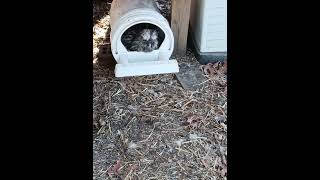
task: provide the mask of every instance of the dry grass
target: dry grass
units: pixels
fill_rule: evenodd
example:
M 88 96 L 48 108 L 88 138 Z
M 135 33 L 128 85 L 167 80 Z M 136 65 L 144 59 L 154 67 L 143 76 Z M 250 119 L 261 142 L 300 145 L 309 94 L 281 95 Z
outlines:
M 113 66 L 108 66 L 95 62 L 93 71 L 94 75 L 93 88 L 93 117 L 94 121 L 93 158 L 94 179 L 215 179 L 226 179 L 227 153 L 227 97 L 226 80 L 222 72 L 210 77 L 204 82 L 200 82 L 195 91 L 184 90 L 173 74 L 157 75 L 126 78 L 114 78 Z M 187 66 L 196 64 L 200 67 L 190 50 L 186 57 L 177 57 L 179 64 Z M 94 18 L 101 19 L 95 27 L 108 31 L 108 15 L 96 14 Z M 97 38 L 99 33 L 94 33 L 94 46 L 99 47 L 108 42 L 105 37 Z M 95 8 L 102 7 L 108 10 L 110 0 L 94 4 Z M 113 59 L 105 59 L 110 62 Z

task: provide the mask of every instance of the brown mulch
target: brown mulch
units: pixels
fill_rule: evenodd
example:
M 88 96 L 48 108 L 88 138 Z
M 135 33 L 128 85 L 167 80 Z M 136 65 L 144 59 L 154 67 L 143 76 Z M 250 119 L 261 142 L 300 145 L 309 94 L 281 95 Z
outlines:
M 109 56 L 99 56 L 103 47 L 108 48 L 109 40 L 107 39 L 109 30 L 109 11 L 112 0 L 96 1 L 94 3 L 94 17 L 95 23 L 93 32 L 94 54 L 93 61 L 94 65 L 93 74 L 93 122 L 94 126 L 93 153 L 93 179 L 188 179 L 227 179 L 227 81 L 222 64 L 215 64 L 207 66 L 200 66 L 190 49 L 185 57 L 176 57 L 180 67 L 185 68 L 192 66 L 197 66 L 201 69 L 211 69 L 203 73 L 205 80 L 197 84 L 194 90 L 187 90 L 182 87 L 174 74 L 170 74 L 121 78 L 115 78 L 113 70 L 115 66 L 105 62 L 115 61 Z M 163 7 L 167 7 L 164 0 L 159 1 Z

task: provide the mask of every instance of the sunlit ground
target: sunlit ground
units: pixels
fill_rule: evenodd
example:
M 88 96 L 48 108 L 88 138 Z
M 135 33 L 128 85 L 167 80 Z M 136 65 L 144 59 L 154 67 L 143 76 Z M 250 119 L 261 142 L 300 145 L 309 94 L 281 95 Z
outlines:
M 93 14 L 94 14 L 93 18 L 94 22 L 93 31 L 93 63 L 97 63 L 97 55 L 99 52 L 99 47 L 103 45 L 105 45 L 109 43 L 107 40 L 107 36 L 109 36 L 110 24 L 109 25 L 110 18 L 109 11 L 111 3 L 109 2 L 104 1 L 100 2 L 96 2 L 94 3 L 99 3 L 99 5 L 94 6 Z

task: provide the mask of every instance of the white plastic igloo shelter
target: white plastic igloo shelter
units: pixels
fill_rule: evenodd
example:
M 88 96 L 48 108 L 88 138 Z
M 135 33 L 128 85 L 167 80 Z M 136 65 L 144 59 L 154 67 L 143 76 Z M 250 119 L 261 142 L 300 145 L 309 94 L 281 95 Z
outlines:
M 169 60 L 173 51 L 174 45 L 174 38 L 168 21 L 160 13 L 154 0 L 113 0 L 110 12 L 110 17 L 111 33 L 110 31 L 111 49 L 112 53 L 117 63 L 115 67 L 115 76 L 118 77 L 133 76 L 157 74 L 172 73 L 179 72 L 179 67 L 176 60 Z M 154 26 L 160 29 L 163 35 L 163 39 L 158 49 L 148 52 L 129 51 L 122 42 L 121 39 L 122 35 L 130 28 L 139 25 L 147 25 Z

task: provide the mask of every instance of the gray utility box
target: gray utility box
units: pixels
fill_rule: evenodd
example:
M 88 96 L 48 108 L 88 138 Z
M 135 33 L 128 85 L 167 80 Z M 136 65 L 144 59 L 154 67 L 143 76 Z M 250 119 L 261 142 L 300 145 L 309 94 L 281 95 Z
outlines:
M 227 54 L 227 0 L 193 0 L 192 2 L 190 16 L 190 30 L 191 42 L 195 50 L 199 60 L 201 64 L 206 64 L 210 62 L 222 61 L 226 58 Z

